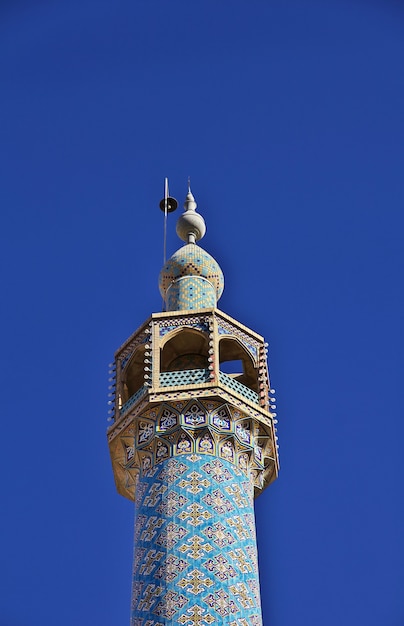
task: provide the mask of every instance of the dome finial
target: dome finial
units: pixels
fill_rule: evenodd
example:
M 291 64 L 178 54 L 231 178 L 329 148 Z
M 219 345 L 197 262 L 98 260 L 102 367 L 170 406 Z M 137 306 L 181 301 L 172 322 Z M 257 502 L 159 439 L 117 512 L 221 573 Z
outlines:
M 198 213 L 196 211 L 197 204 L 191 191 L 190 184 L 190 177 L 188 177 L 188 192 L 184 204 L 185 212 L 178 218 L 176 229 L 177 234 L 181 239 L 187 243 L 192 243 L 194 244 L 204 236 L 206 231 L 206 226 L 203 217 Z

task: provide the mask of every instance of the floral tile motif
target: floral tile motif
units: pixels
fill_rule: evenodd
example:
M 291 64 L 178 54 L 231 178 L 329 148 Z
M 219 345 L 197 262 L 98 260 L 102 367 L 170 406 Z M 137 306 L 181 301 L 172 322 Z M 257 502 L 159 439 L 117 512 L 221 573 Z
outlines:
M 139 568 L 143 561 L 146 550 L 144 547 L 136 547 L 135 551 L 134 552 L 134 561 L 133 565 L 135 569 Z
M 243 517 L 252 537 L 255 538 L 256 536 L 255 523 L 255 519 L 254 512 L 249 512 L 251 513 L 245 513 L 244 512 Z
M 183 626 L 208 626 L 216 621 L 215 617 L 214 617 L 204 609 L 197 605 L 195 605 L 192 607 L 187 609 L 186 613 L 181 615 L 177 622 Z
M 188 468 L 185 464 L 175 459 L 170 459 L 164 466 L 158 475 L 158 479 L 163 482 L 170 484 L 174 483 L 178 478 L 180 476 L 186 472 Z
M 183 595 L 177 592 L 169 590 L 165 595 L 164 599 L 159 602 L 153 612 L 160 616 L 166 617 L 171 620 L 174 615 L 190 601 Z
M 143 586 L 144 586 L 144 582 L 138 581 L 134 581 L 132 587 L 132 608 L 134 609 L 137 607 L 140 596 L 141 597 Z
M 205 489 L 210 486 L 210 481 L 202 476 L 202 474 L 194 471 L 187 475 L 187 479 L 183 478 L 179 483 L 179 487 L 193 494 L 201 493 Z
M 197 535 L 193 535 L 192 537 L 188 539 L 186 543 L 182 545 L 179 549 L 179 551 L 185 554 L 189 557 L 193 559 L 199 559 L 210 553 L 214 549 L 209 542 L 204 542 L 202 538 Z
M 136 488 L 136 501 L 139 502 L 143 501 L 144 495 L 147 493 L 148 487 L 147 483 L 139 482 Z M 150 457 L 145 457 L 148 458 Z
M 192 426 L 197 426 L 201 424 L 205 424 L 207 420 L 206 413 L 204 409 L 198 404 L 192 404 L 187 410 L 184 414 L 184 418 L 185 424 Z
M 140 574 L 151 574 L 164 554 L 163 552 L 152 549 L 145 554 L 141 556 L 143 556 L 139 569 Z
M 218 459 L 215 459 L 210 462 L 206 463 L 202 466 L 202 469 L 217 482 L 220 483 L 227 481 L 231 479 L 231 474 L 229 470 L 222 461 Z
M 248 501 L 244 495 L 244 492 L 239 484 L 232 484 L 225 487 L 225 491 L 230 495 L 236 504 L 238 508 L 248 508 Z
M 162 499 L 160 504 L 156 508 L 157 512 L 168 516 L 172 516 L 175 513 L 189 501 L 185 496 L 174 491 L 171 491 L 166 498 Z
M 235 603 L 224 589 L 221 589 L 206 596 L 203 600 L 205 602 L 219 614 L 222 618 L 235 613 L 239 612 L 240 610 Z
M 218 554 L 218 555 L 210 559 L 203 564 L 206 569 L 213 573 L 216 577 L 222 581 L 228 580 L 230 578 L 234 578 L 236 575 L 236 571 L 229 561 L 222 554 Z
M 236 597 L 242 608 L 249 608 L 254 607 L 255 603 L 253 598 L 249 590 L 244 582 L 237 582 L 237 583 L 230 585 L 229 589 Z
M 225 408 L 221 408 L 212 418 L 212 424 L 217 428 L 221 430 L 230 431 L 231 429 L 231 419 L 229 413 Z
M 252 578 L 247 580 L 247 584 L 255 600 L 256 605 L 260 607 L 260 592 L 259 583 L 257 579 L 258 578 Z
M 204 521 L 209 520 L 212 516 L 212 514 L 204 508 L 204 507 L 197 503 L 192 503 L 187 509 L 181 512 L 179 516 L 180 520 L 186 521 L 190 524 L 195 527 L 201 525 Z
M 250 544 L 245 547 L 245 551 L 248 555 L 249 559 L 253 566 L 253 569 L 258 567 L 258 561 L 257 550 L 255 545 Z
M 229 518 L 228 523 L 237 539 L 240 540 L 248 539 L 251 535 L 249 527 L 245 523 L 244 519 L 240 515 L 236 515 Z
M 221 456 L 225 459 L 230 462 L 233 462 L 235 454 L 234 445 L 231 440 L 227 440 L 225 441 L 219 445 L 220 456 Z
M 145 497 L 143 501 L 143 506 L 151 507 L 155 507 L 160 498 L 160 496 L 166 492 L 168 487 L 164 484 L 154 483 L 149 491 Z
M 212 492 L 208 493 L 202 498 L 203 502 L 214 509 L 217 513 L 221 514 L 232 511 L 234 508 L 230 501 L 225 496 L 221 490 L 217 489 Z
M 162 565 L 155 571 L 154 577 L 171 583 L 176 577 L 188 567 L 189 563 L 182 558 L 180 558 L 176 555 L 170 554 Z
M 135 527 L 135 544 L 137 543 L 140 538 L 140 535 L 142 531 L 144 526 L 148 520 L 148 516 L 143 514 L 139 514 L 136 516 Z
M 166 526 L 164 531 L 160 533 L 160 534 L 156 541 L 157 545 L 163 546 L 169 550 L 170 550 L 182 539 L 190 532 L 187 529 L 173 522 L 169 522 Z
M 187 434 L 183 433 L 181 433 L 176 446 L 176 450 L 177 454 L 188 454 L 192 451 L 193 447 L 193 444 L 190 438 Z
M 213 524 L 208 526 L 202 531 L 206 537 L 212 540 L 218 547 L 222 548 L 227 545 L 230 545 L 235 542 L 235 539 L 230 531 L 220 522 L 217 522 Z M 229 518 L 228 523 L 229 525 L 234 518 Z M 247 538 L 243 536 L 242 538 Z
M 154 427 L 153 423 L 149 422 L 145 422 L 141 421 L 139 425 L 138 444 L 141 445 L 147 443 L 153 437 L 154 433 Z
M 160 517 L 153 515 L 147 518 L 140 536 L 141 540 L 146 542 L 151 541 L 157 534 L 160 527 L 164 524 L 164 520 Z
M 203 436 L 198 439 L 197 450 L 205 454 L 214 454 L 214 450 L 215 448 L 213 439 L 210 433 L 206 432 Z
M 141 597 L 139 600 L 137 608 L 143 611 L 149 611 L 163 591 L 163 587 L 152 583 L 153 584 L 148 584 L 145 588 Z
M 235 548 L 235 549 L 229 552 L 229 554 L 233 561 L 234 562 L 242 574 L 247 573 L 253 572 L 254 567 L 250 560 L 248 555 L 243 549 L 239 548 Z
M 215 584 L 214 582 L 201 571 L 197 569 L 195 569 L 190 572 L 178 582 L 178 586 L 182 588 L 185 592 L 197 595 L 203 592 L 208 588 Z
M 178 415 L 168 408 L 164 408 L 160 417 L 159 424 L 159 431 L 166 431 L 171 429 L 175 427 L 178 423 Z

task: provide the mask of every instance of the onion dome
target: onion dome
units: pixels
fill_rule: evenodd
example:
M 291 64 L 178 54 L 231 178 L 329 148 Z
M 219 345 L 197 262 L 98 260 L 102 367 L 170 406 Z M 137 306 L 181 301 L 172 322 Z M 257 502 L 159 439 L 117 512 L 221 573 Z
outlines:
M 188 243 L 175 252 L 162 268 L 159 278 L 159 286 L 160 292 L 166 304 L 166 311 L 199 309 L 204 308 L 214 308 L 224 289 L 224 278 L 221 268 L 215 259 L 194 242 L 202 238 L 206 231 L 205 223 L 202 216 L 196 212 L 196 203 L 189 188 L 184 206 L 185 211 L 180 217 L 177 223 L 177 234 Z

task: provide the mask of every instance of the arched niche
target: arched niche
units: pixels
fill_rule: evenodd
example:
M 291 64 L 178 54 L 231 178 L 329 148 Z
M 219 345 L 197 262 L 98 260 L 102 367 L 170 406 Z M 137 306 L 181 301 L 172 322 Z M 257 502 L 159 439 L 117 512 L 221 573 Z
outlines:
M 145 370 L 144 359 L 145 345 L 141 346 L 138 346 L 124 369 L 122 377 L 122 402 L 125 403 L 130 398 L 143 386 Z
M 236 338 L 226 336 L 219 339 L 219 369 L 232 378 L 243 384 L 247 387 L 257 392 L 258 390 L 258 373 L 253 361 L 253 357 L 240 341 Z
M 194 369 L 206 369 L 208 366 L 208 338 L 206 334 L 198 330 L 186 327 L 177 330 L 170 334 L 161 349 L 160 367 L 161 372 L 176 371 Z

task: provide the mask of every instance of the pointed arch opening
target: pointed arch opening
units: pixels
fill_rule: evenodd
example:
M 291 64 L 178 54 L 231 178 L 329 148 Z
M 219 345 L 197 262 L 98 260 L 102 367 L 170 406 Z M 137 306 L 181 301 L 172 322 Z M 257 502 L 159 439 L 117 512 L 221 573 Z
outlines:
M 190 328 L 182 328 L 173 334 L 163 346 L 161 350 L 160 367 L 160 372 L 170 372 L 183 370 L 208 369 L 208 339 L 206 335 L 200 331 Z
M 144 384 L 144 358 L 145 346 L 139 346 L 135 351 L 129 361 L 124 370 L 122 378 L 122 404 L 124 404 L 142 388 Z
M 258 393 L 258 372 L 254 364 L 252 356 L 238 339 L 231 337 L 222 337 L 219 342 L 219 365 L 220 371 L 225 373 L 230 378 Z

